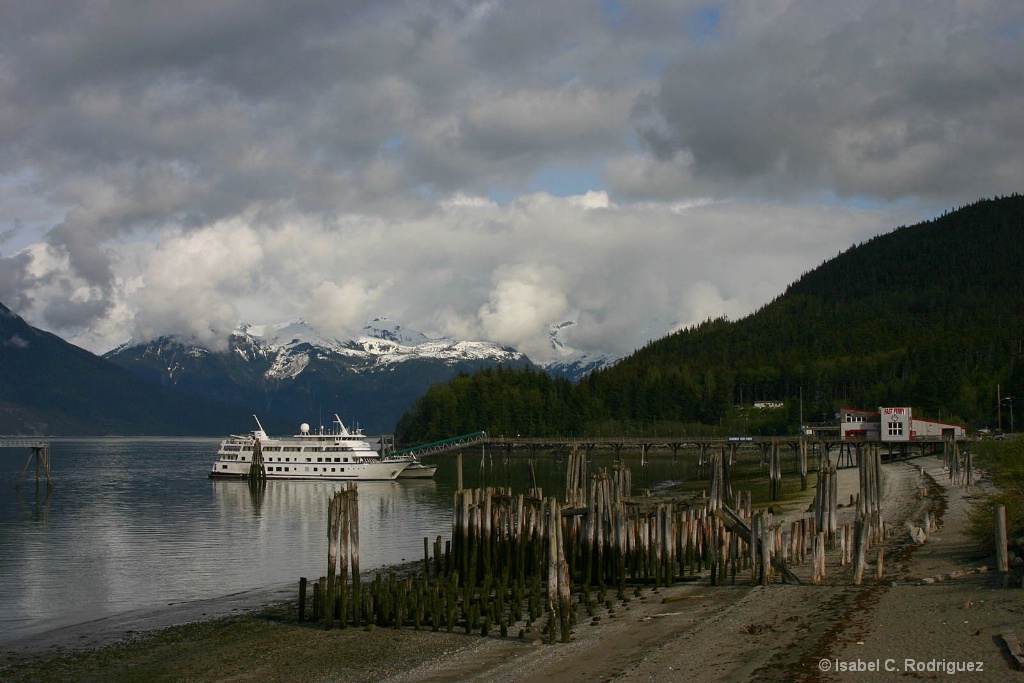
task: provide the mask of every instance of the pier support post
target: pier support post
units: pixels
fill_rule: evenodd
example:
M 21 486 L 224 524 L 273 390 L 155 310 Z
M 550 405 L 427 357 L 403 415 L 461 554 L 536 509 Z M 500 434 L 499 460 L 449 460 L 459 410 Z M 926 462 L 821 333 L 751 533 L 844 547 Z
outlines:
M 997 505 L 994 509 L 997 581 L 999 586 L 1005 588 L 1008 583 L 1008 565 L 1007 542 L 1006 519 L 1005 506 L 1001 505 Z

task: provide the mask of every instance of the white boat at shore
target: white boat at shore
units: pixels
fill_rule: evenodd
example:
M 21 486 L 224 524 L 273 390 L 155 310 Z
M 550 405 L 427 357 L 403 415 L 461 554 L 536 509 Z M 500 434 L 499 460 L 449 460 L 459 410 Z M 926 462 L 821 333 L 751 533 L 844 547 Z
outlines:
M 428 464 L 424 463 L 414 456 L 399 456 L 395 458 L 388 458 L 387 461 L 407 462 L 407 467 L 403 469 L 398 478 L 403 479 L 417 479 L 432 478 L 436 472 L 437 468 L 437 464 Z
M 384 459 L 376 452 L 359 429 L 349 431 L 336 414 L 332 429 L 320 428 L 313 432 L 305 422 L 300 427 L 299 434 L 289 437 L 269 437 L 256 417 L 257 429 L 246 435 L 233 435 L 221 442 L 215 461 L 209 474 L 209 478 L 246 479 L 258 451 L 262 456 L 267 479 L 313 480 L 394 480 L 413 463 L 411 459 Z

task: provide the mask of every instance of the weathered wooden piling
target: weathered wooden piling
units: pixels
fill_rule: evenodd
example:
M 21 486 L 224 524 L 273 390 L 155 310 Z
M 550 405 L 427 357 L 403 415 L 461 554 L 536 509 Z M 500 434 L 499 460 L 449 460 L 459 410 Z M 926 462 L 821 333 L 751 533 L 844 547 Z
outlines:
M 777 442 L 772 442 L 770 449 L 769 461 L 768 465 L 769 469 L 769 478 L 770 500 L 775 501 L 781 500 L 782 496 L 782 470 L 778 444 Z
M 809 445 L 806 438 L 800 438 L 798 447 L 799 455 L 799 465 L 801 481 L 801 490 L 807 490 L 808 486 L 808 453 Z
M 855 523 L 855 552 L 853 562 L 854 567 L 853 580 L 853 585 L 861 585 L 864 570 L 866 562 L 867 540 L 868 533 L 866 527 L 866 523 L 864 518 L 859 516 Z
M 347 489 L 339 494 L 336 494 L 336 498 L 340 498 L 339 509 L 339 517 L 340 521 L 338 531 L 340 538 L 339 546 L 341 557 L 336 592 L 338 596 L 338 608 L 340 619 L 340 627 L 345 628 L 348 623 L 348 612 L 349 592 L 348 575 L 352 554 L 350 542 L 352 525 L 351 516 L 352 512 L 350 501 L 353 490 L 354 484 L 350 482 Z
M 328 509 L 328 558 L 326 596 L 327 609 L 325 615 L 325 625 L 328 630 L 334 627 L 334 605 L 336 593 L 336 576 L 338 564 L 339 536 L 341 505 L 341 500 L 337 494 L 330 499 Z
M 760 584 L 767 587 L 771 581 L 771 568 L 772 548 L 770 522 L 770 515 L 761 512 L 762 523 L 759 528 L 759 538 L 762 550 L 761 555 L 761 565 L 759 570 L 760 578 Z
M 360 569 L 360 545 L 358 503 L 358 490 L 356 484 L 350 482 L 347 499 L 349 507 L 348 521 L 349 531 L 349 548 L 352 576 L 352 589 L 353 621 L 356 626 L 360 625 L 362 620 L 361 582 Z
M 253 450 L 253 456 L 248 475 L 248 483 L 251 488 L 258 487 L 265 487 L 267 479 L 264 458 L 262 452 L 261 439 L 254 439 Z
M 997 582 L 999 586 L 1005 588 L 1008 584 L 1009 573 L 1007 543 L 1006 516 L 1005 506 L 1001 505 L 996 505 L 993 510 L 994 518 Z
M 837 489 L 836 462 L 829 460 L 826 453 L 819 464 L 815 498 L 813 504 L 815 528 L 825 534 L 825 542 L 831 545 L 834 541 L 837 528 L 836 516 L 837 494 Z
M 815 584 L 819 583 L 825 576 L 825 557 L 826 559 L 825 546 L 826 543 L 824 531 L 818 531 L 813 538 L 812 555 L 812 580 Z
M 360 624 L 365 607 L 361 592 L 361 580 L 359 574 L 358 496 L 356 485 L 348 481 L 344 490 L 335 492 L 328 502 L 328 561 L 327 574 L 314 589 L 322 592 L 322 598 L 314 598 L 314 620 L 318 620 L 320 613 L 324 616 L 326 629 L 333 629 L 335 616 L 339 618 L 341 628 L 347 627 L 351 612 L 353 623 Z M 316 606 L 321 600 L 325 603 L 322 612 Z M 351 591 L 349 581 L 350 566 L 352 572 Z

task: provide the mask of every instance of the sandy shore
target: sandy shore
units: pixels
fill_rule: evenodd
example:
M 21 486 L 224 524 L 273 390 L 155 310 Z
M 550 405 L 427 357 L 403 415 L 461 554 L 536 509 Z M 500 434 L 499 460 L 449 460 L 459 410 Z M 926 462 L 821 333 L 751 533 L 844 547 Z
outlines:
M 1000 635 L 1006 627 L 1018 627 L 1024 639 L 1024 606 L 1019 589 L 996 589 L 992 573 L 979 573 L 923 585 L 919 580 L 991 563 L 964 535 L 971 495 L 987 485 L 983 480 L 969 492 L 949 484 L 937 458 L 883 465 L 885 518 L 898 532 L 885 544 L 884 579 L 874 581 L 874 553 L 863 587 L 851 586 L 852 567 L 839 565 L 838 553 L 830 554 L 825 582 L 810 586 L 810 564 L 794 568 L 806 585 L 749 586 L 749 572 L 739 577 L 736 586 L 710 587 L 706 581 L 641 591 L 640 595 L 602 607 L 593 622 L 583 615 L 568 644 L 541 645 L 539 631 L 502 637 L 408 630 L 324 629 L 296 623 L 290 604 L 143 633 L 141 628 L 113 644 L 103 644 L 118 635 L 116 628 L 60 634 L 27 646 L 5 650 L 0 657 L 0 679 L 12 681 L 81 680 L 162 681 L 376 681 L 453 683 L 457 681 L 722 681 L 745 680 L 772 681 L 891 680 L 900 677 L 928 680 L 1004 681 L 1017 674 Z M 903 529 L 906 520 L 920 525 L 926 510 L 938 521 L 938 528 L 923 545 L 912 544 Z M 840 501 L 857 492 L 857 470 L 839 471 Z M 809 498 L 776 515 L 784 520 L 801 516 Z M 852 521 L 854 510 L 840 509 L 840 523 Z M 969 665 L 976 670 L 951 676 L 948 670 Z

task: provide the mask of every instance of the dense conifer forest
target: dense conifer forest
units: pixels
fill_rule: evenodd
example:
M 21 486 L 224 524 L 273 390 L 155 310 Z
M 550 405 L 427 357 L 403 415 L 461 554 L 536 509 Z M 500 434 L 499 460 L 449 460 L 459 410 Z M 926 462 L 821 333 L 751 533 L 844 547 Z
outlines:
M 900 228 L 853 247 L 796 280 L 781 296 L 739 321 L 711 320 L 652 342 L 611 368 L 595 372 L 576 385 L 528 368 L 487 370 L 432 387 L 400 421 L 396 436 L 403 442 L 427 441 L 479 430 L 527 435 L 792 433 L 803 422 L 829 422 L 841 406 L 873 408 L 883 405 L 912 406 L 918 416 L 990 428 L 997 427 L 999 397 L 1020 397 L 1002 401 L 1002 428 L 1024 403 L 1024 240 L 1024 197 L 1016 195 L 977 202 L 921 224 Z M 754 401 L 784 401 L 783 409 L 756 410 Z

